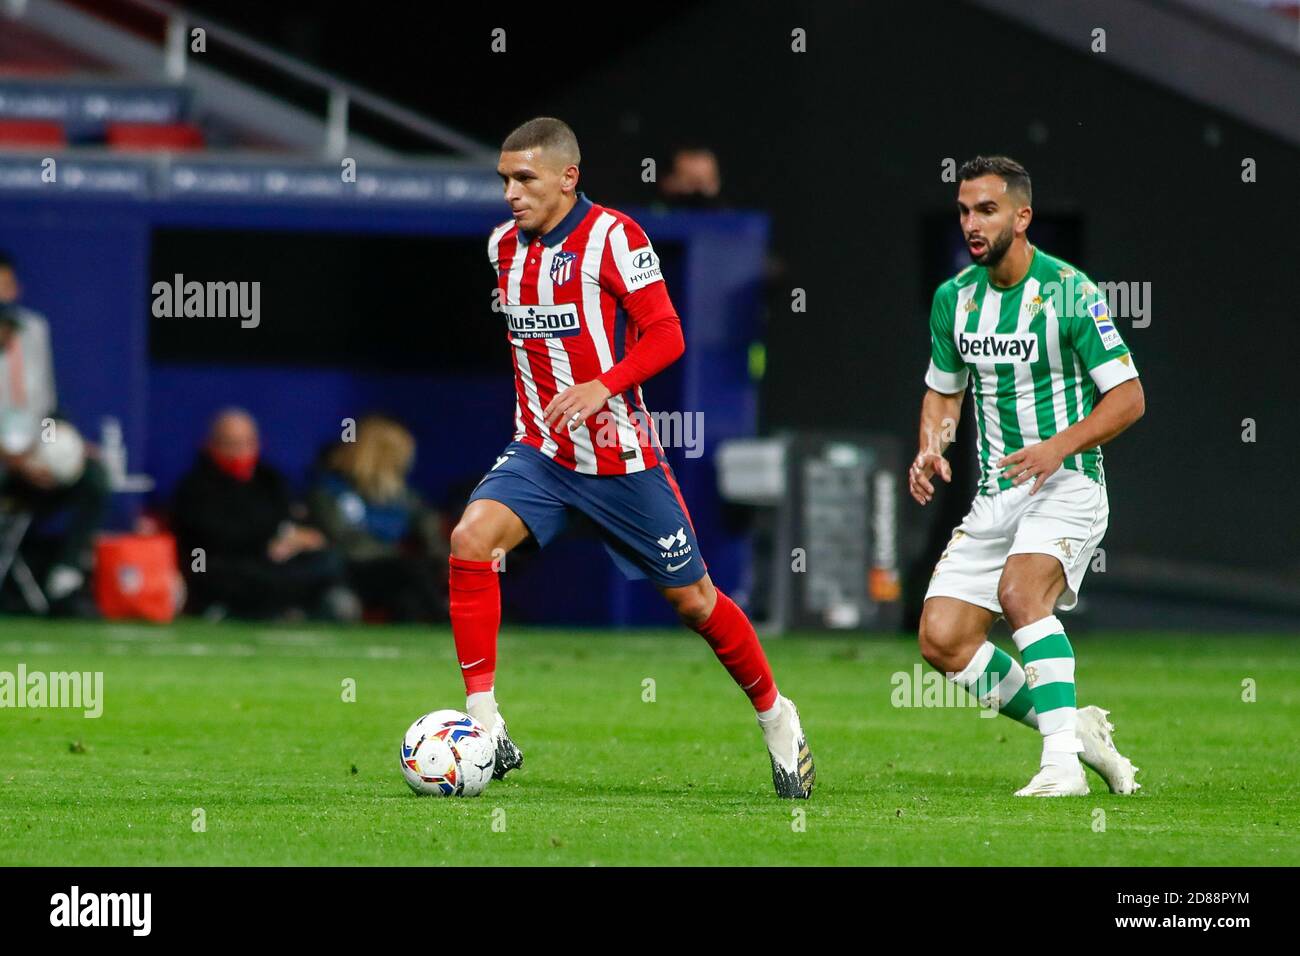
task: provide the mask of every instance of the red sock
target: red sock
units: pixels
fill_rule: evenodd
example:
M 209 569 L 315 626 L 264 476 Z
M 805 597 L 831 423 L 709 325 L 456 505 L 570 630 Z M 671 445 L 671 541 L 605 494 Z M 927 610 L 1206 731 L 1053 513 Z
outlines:
M 450 615 L 457 653 L 468 694 L 491 690 L 494 682 L 497 636 L 500 624 L 501 608 L 499 580 L 492 561 L 472 561 L 451 556 L 450 560 L 449 581 Z
M 695 629 L 704 637 L 728 672 L 749 697 L 757 711 L 766 711 L 774 705 L 777 697 L 777 690 L 771 669 L 752 624 L 742 610 L 719 589 L 715 607 L 709 618 Z

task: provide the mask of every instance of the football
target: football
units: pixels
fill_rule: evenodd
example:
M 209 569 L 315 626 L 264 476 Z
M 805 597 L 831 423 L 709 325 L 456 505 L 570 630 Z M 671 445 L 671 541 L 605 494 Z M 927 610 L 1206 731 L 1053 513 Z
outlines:
M 441 796 L 479 796 L 493 777 L 495 746 L 487 729 L 463 712 L 447 709 L 426 714 L 414 722 L 403 737 L 400 750 L 401 770 L 407 783 L 415 793 Z

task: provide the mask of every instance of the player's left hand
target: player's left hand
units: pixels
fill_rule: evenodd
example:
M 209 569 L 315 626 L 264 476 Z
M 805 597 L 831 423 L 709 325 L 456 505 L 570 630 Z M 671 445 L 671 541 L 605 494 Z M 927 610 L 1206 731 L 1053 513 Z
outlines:
M 1064 457 L 1058 450 L 1058 446 L 1049 439 L 1016 452 L 997 461 L 997 467 L 1002 468 L 1004 476 L 1010 478 L 1016 487 L 1032 479 L 1036 479 L 1029 493 L 1034 495 L 1046 480 L 1061 467 Z
M 561 422 L 565 422 L 570 430 L 576 427 L 600 409 L 611 394 L 608 388 L 597 379 L 588 382 L 576 384 L 559 392 L 544 410 L 544 421 L 548 427 L 558 427 Z

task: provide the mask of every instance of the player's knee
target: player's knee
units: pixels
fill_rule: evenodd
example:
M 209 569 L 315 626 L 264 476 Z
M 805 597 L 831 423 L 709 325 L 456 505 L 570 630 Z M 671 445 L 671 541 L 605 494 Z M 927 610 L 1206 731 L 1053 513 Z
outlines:
M 1014 631 L 1051 613 L 1050 606 L 1043 595 L 1019 582 L 1013 581 L 1004 581 L 999 585 L 998 600 L 1009 625 Z
M 462 518 L 452 531 L 450 542 L 452 555 L 463 560 L 476 561 L 493 560 L 493 549 L 495 544 L 482 522 Z
M 961 665 L 955 664 L 955 658 L 961 642 L 955 628 L 950 621 L 944 621 L 942 617 L 927 613 L 923 613 L 918 631 L 918 644 L 922 656 L 929 664 L 937 669 L 945 672 L 959 670 Z
M 681 619 L 689 625 L 700 624 L 707 620 L 711 614 L 716 603 L 716 593 L 712 586 L 701 581 L 694 585 L 669 589 L 665 594 L 670 604 Z

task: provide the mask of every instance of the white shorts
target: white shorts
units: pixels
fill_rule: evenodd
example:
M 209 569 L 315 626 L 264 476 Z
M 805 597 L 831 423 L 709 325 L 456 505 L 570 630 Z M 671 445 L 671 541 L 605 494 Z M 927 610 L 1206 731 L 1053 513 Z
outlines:
M 998 584 L 1009 554 L 1044 553 L 1059 559 L 1068 584 L 1055 603 L 1058 610 L 1070 610 L 1076 605 L 1080 587 L 1096 549 L 1107 528 L 1109 507 L 1105 487 L 1077 471 L 1060 468 L 1031 498 L 1029 481 L 994 495 L 976 496 L 969 513 L 956 529 L 936 565 L 925 597 L 950 596 L 1003 614 L 998 598 Z

